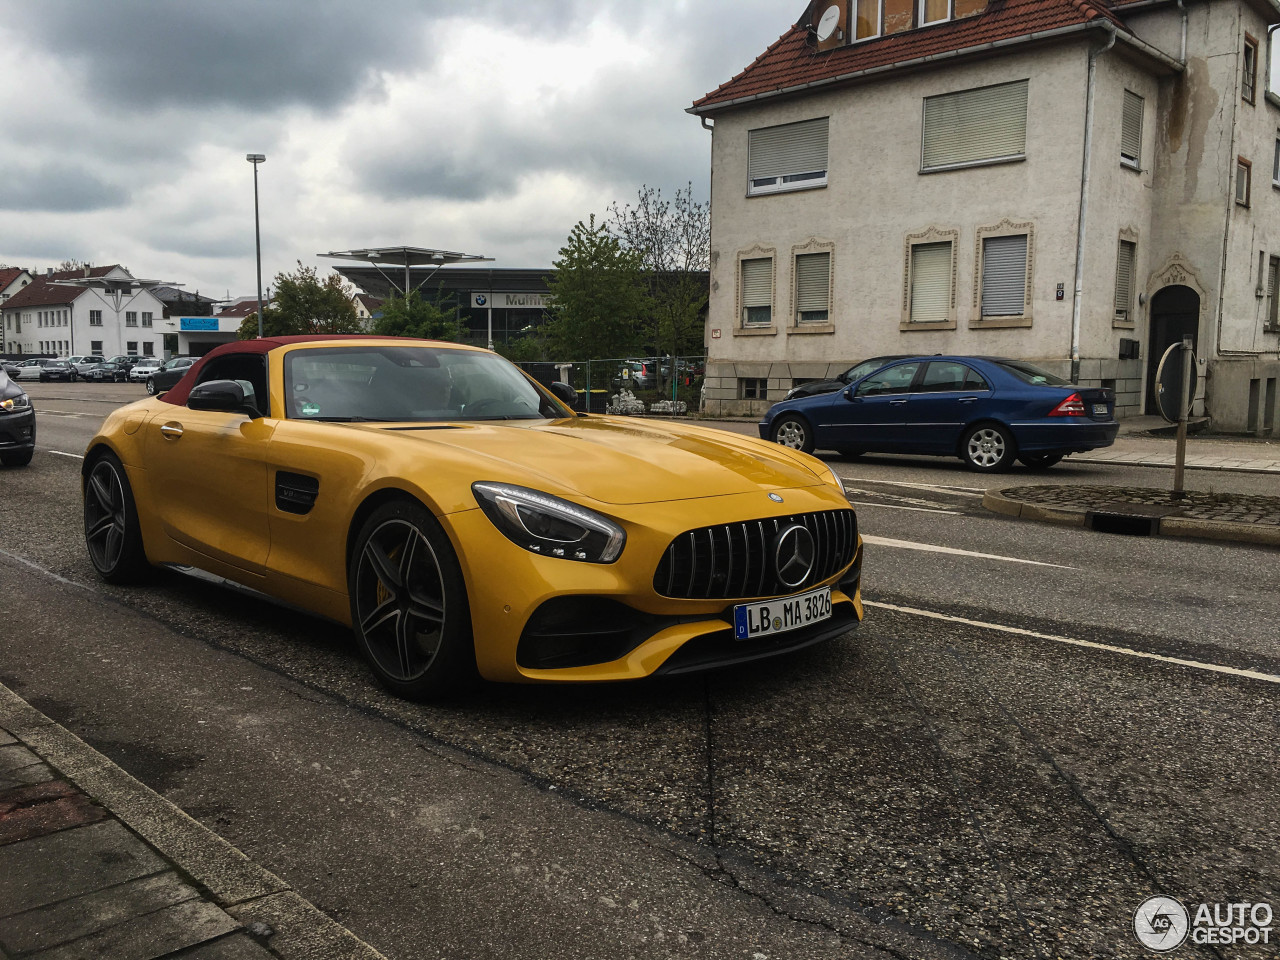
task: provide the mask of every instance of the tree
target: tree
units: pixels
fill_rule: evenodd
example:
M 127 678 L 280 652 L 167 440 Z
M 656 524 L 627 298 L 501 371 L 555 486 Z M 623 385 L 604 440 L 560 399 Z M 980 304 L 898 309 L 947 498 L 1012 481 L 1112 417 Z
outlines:
M 710 203 L 694 201 L 691 183 L 676 192 L 673 200 L 664 200 L 659 189 L 642 185 L 636 206 L 611 204 L 605 223 L 608 233 L 627 249 L 638 254 L 652 307 L 649 339 L 658 350 L 674 356 L 704 352 L 703 312 L 709 297 L 708 271 L 710 243 Z
M 63 259 L 55 269 L 55 272 L 59 273 L 75 271 L 79 272 L 91 266 L 87 261 L 81 261 L 73 259 Z
M 294 274 L 280 273 L 275 276 L 275 292 L 270 306 L 263 309 L 263 334 L 267 336 L 356 333 L 364 332 L 353 302 L 354 289 L 335 273 L 320 281 L 316 268 L 304 266 L 298 260 L 298 269 Z M 238 333 L 239 339 L 252 339 L 258 335 L 257 313 L 245 318 Z
M 416 337 L 439 340 L 456 341 L 461 340 L 462 330 L 459 318 L 459 308 L 456 302 L 443 307 L 437 303 L 424 298 L 415 290 L 404 297 L 391 296 L 384 300 L 381 307 L 381 316 L 372 321 L 373 331 L 379 335 Z
M 556 272 L 548 281 L 551 303 L 544 335 L 551 355 L 574 360 L 621 358 L 634 353 L 643 341 L 644 327 L 649 317 L 649 302 L 640 275 L 641 256 L 637 251 L 626 249 L 591 215 L 588 225 L 579 221 L 573 228 L 554 265 Z

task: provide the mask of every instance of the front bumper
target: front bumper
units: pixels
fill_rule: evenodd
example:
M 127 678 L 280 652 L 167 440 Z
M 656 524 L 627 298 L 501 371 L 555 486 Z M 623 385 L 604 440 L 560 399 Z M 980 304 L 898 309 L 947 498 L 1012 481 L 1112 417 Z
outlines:
M 34 449 L 36 437 L 36 416 L 33 408 L 27 408 L 19 412 L 0 414 L 0 452 L 19 452 Z
M 768 597 L 686 599 L 661 596 L 654 588 L 654 572 L 672 540 L 689 529 L 768 515 L 770 502 L 759 492 L 698 500 L 627 506 L 623 516 L 611 515 L 627 529 L 628 543 L 619 560 L 611 564 L 580 563 L 527 552 L 508 541 L 478 509 L 441 517 L 452 540 L 466 579 L 478 668 L 486 679 L 508 682 L 593 682 L 635 679 L 660 673 L 681 673 L 782 654 L 856 629 L 864 614 L 860 594 L 861 542 L 852 560 L 824 580 L 808 583 L 788 593 L 798 594 L 824 585 L 832 586 L 832 619 L 756 642 L 733 639 L 733 605 Z M 785 492 L 787 501 L 774 515 L 849 508 L 847 502 L 829 485 Z

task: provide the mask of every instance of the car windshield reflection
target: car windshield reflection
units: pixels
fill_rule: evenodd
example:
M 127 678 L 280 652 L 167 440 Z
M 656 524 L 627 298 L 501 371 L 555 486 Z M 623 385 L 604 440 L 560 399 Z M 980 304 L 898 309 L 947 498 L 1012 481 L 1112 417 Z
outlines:
M 564 412 L 543 394 L 515 366 L 494 354 L 416 346 L 412 347 L 351 347 L 310 349 L 290 352 L 285 359 L 285 387 L 290 419 L 359 422 L 464 421 L 506 419 L 543 419 L 565 416 Z

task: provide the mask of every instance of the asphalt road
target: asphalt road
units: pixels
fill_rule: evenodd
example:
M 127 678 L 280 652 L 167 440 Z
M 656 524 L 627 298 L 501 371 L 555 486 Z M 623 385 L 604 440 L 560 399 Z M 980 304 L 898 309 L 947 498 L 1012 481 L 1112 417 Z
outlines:
M 1267 902 L 1280 908 L 1279 596 L 1274 549 L 1116 536 L 1009 521 L 980 509 L 983 480 L 948 462 L 884 457 L 833 463 L 848 485 L 868 547 L 864 586 L 869 618 L 855 634 L 791 658 L 692 679 L 595 688 L 487 687 L 470 703 L 428 707 L 389 699 L 373 682 L 344 630 L 216 585 L 164 572 L 148 588 L 118 589 L 96 582 L 81 545 L 77 456 L 104 413 L 141 386 L 31 385 L 39 412 L 40 449 L 28 469 L 0 471 L 0 680 L 231 842 L 389 957 L 1051 957 L 1149 957 L 1131 934 L 1134 908 L 1156 892 L 1190 903 Z M 1039 476 L 1052 483 L 1166 485 L 1168 471 L 1067 463 Z M 1188 485 L 1257 492 L 1275 478 L 1191 471 Z M 1274 947 L 1215 947 L 1214 956 L 1266 957 Z

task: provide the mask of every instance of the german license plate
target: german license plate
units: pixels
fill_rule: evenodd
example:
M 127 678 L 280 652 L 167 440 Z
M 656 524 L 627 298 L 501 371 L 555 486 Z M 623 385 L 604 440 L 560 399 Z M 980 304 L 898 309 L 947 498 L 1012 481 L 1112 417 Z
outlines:
M 1108 412 L 1107 404 L 1102 403 L 1100 404 L 1093 404 L 1093 414 L 1096 416 L 1105 416 Z
M 761 638 L 794 630 L 830 618 L 832 614 L 831 587 L 825 587 L 804 594 L 754 603 L 735 605 L 734 610 L 735 637 L 740 640 Z

